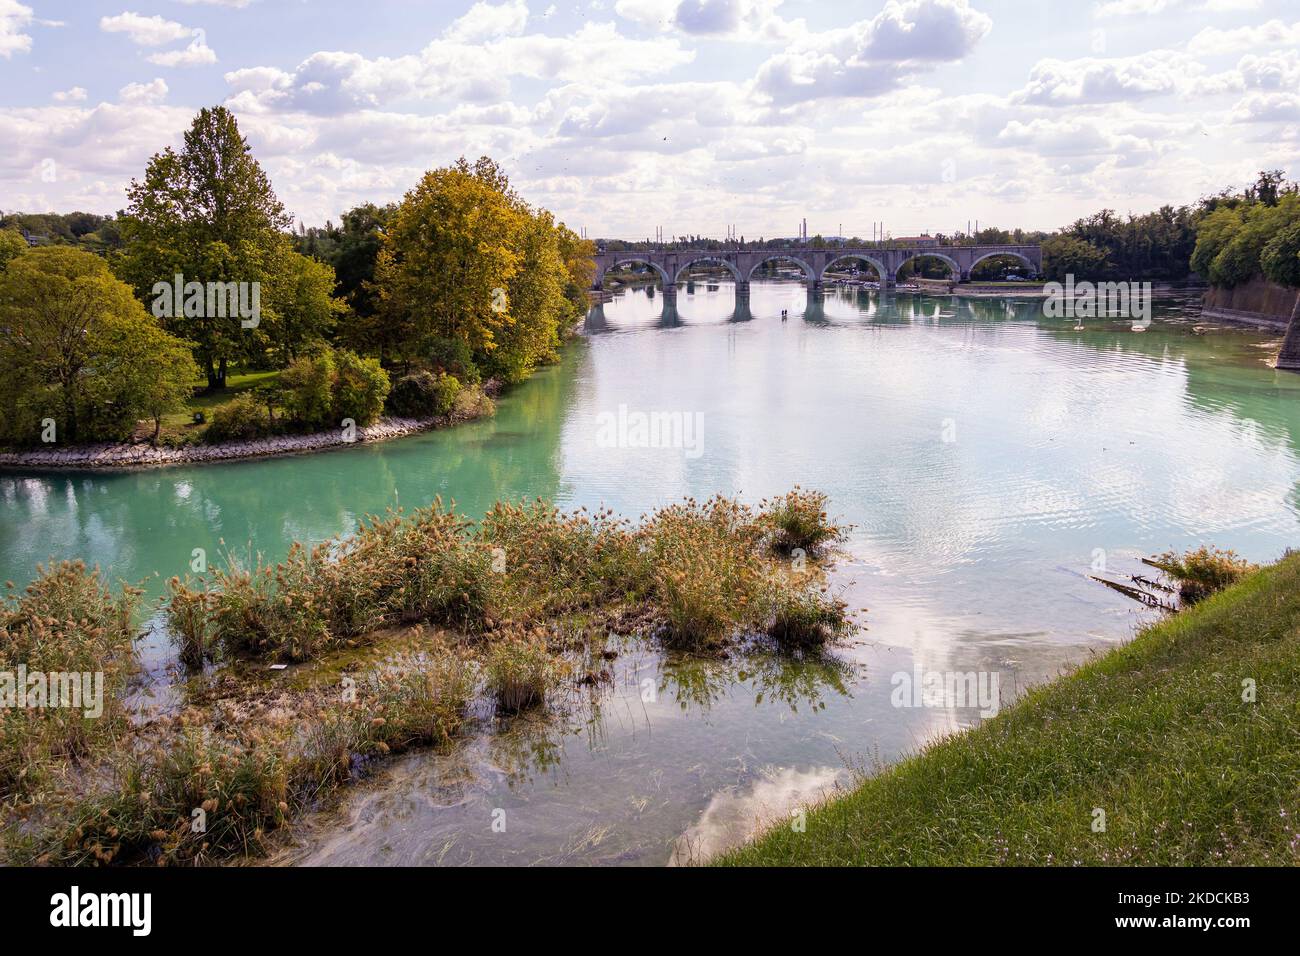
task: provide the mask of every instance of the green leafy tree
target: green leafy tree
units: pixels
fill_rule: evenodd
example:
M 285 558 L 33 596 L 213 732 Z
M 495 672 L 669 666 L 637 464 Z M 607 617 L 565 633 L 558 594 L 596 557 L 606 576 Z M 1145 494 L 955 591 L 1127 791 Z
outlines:
M 0 270 L 4 269 L 7 263 L 29 249 L 27 241 L 17 230 L 3 229 L 0 233 Z
M 62 442 L 125 438 L 141 415 L 161 416 L 183 399 L 181 384 L 194 370 L 186 344 L 164 332 L 134 297 L 131 288 L 113 276 L 101 258 L 65 245 L 29 249 L 0 272 L 0 325 L 7 333 L 0 338 L 0 401 L 4 410 L 0 431 L 8 442 L 23 444 L 39 441 L 42 420 L 55 419 L 57 439 Z M 146 388 L 143 378 L 162 375 L 159 364 L 175 365 L 165 381 Z
M 200 110 L 186 134 L 180 152 L 167 148 L 149 161 L 143 180 L 133 180 L 128 192 L 129 206 L 119 223 L 127 246 L 115 262 L 119 274 L 134 286 L 142 300 L 152 299 L 156 283 L 170 283 L 177 273 L 189 281 L 275 283 L 275 267 L 282 262 L 283 232 L 291 222 L 228 109 L 219 106 Z M 210 388 L 224 388 L 229 363 L 255 354 L 265 339 L 242 327 L 239 316 L 168 317 L 168 329 L 193 340 Z
M 574 317 L 584 315 L 588 307 L 587 292 L 594 283 L 596 244 L 581 237 L 562 223 L 556 225 L 556 234 L 560 254 L 565 270 L 565 295 L 570 303 Z
M 130 418 L 143 417 L 153 420 L 154 428 L 150 441 L 156 446 L 164 417 L 185 407 L 202 375 L 189 345 L 166 332 L 153 321 L 141 321 L 139 316 L 125 321 L 111 320 L 103 331 L 114 338 L 113 348 L 102 353 L 96 363 L 95 374 L 88 384 L 87 397 L 95 407 L 130 410 Z
M 1042 250 L 1045 275 L 1051 280 L 1064 281 L 1067 275 L 1074 275 L 1078 280 L 1100 278 L 1106 273 L 1107 251 L 1084 239 L 1071 235 L 1062 234 L 1050 237 L 1042 242 Z
M 1217 208 L 1202 219 L 1198 227 L 1198 240 L 1192 256 L 1192 266 L 1217 286 L 1231 288 L 1271 272 L 1282 279 L 1292 270 L 1285 253 L 1292 242 L 1291 231 L 1300 221 L 1300 192 L 1282 191 L 1272 204 L 1258 201 Z
M 570 303 L 565 294 L 565 284 L 568 278 L 551 214 L 543 210 L 535 213 L 525 211 L 522 225 L 514 244 L 520 258 L 520 266 L 507 285 L 510 320 L 497 334 L 496 348 L 487 358 L 488 370 L 510 384 L 523 380 L 539 365 L 554 361 L 559 342 L 558 333 L 561 321 L 571 315 Z
M 275 272 L 277 277 L 271 286 L 266 319 L 260 329 L 268 338 L 271 346 L 284 364 L 290 363 L 300 354 L 322 345 L 335 326 L 347 312 L 346 304 L 334 296 L 335 276 L 331 266 L 295 252 L 287 244 L 281 249 Z
M 1261 253 L 1261 265 L 1264 276 L 1271 281 L 1290 287 L 1300 287 L 1300 223 L 1295 223 L 1280 231 L 1270 240 Z

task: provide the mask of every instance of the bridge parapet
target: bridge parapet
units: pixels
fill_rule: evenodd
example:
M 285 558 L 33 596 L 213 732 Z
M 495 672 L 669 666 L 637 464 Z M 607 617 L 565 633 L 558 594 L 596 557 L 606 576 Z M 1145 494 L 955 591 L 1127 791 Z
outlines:
M 843 259 L 860 259 L 874 266 L 886 287 L 894 286 L 899 269 L 909 260 L 923 256 L 937 257 L 947 262 L 959 281 L 969 281 L 971 270 L 983 260 L 995 256 L 1009 256 L 1019 260 L 1034 276 L 1042 272 L 1042 252 L 1039 244 L 920 246 L 901 244 L 875 244 L 865 247 L 793 247 L 785 249 L 687 249 L 665 248 L 633 251 L 601 252 L 594 256 L 596 267 L 593 289 L 602 289 L 606 273 L 617 266 L 640 263 L 657 271 L 666 292 L 671 289 L 674 296 L 677 283 L 689 268 L 698 264 L 720 265 L 730 272 L 739 290 L 743 287 L 746 293 L 754 272 L 764 263 L 779 259 L 792 261 L 799 266 L 807 282 L 815 288 L 820 287 L 830 266 Z

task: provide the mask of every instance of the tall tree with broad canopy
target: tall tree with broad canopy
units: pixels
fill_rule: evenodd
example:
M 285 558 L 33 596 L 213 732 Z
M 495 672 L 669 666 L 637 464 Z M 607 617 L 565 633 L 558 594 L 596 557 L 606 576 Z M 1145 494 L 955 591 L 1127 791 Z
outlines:
M 200 110 L 185 136 L 180 152 L 167 148 L 149 160 L 143 180 L 133 180 L 128 192 L 128 209 L 119 224 L 127 246 L 114 262 L 119 274 L 133 285 L 142 301 L 152 301 L 155 283 L 171 283 L 178 273 L 188 282 L 274 282 L 287 240 L 284 232 L 292 223 L 229 110 L 219 106 Z M 205 316 L 175 316 L 164 319 L 169 330 L 193 340 L 210 389 L 224 388 L 228 365 L 265 347 L 265 338 L 242 326 L 240 316 Z
M 524 219 L 509 197 L 486 176 L 480 176 L 462 159 L 456 166 L 427 171 L 415 188 L 406 194 L 384 238 L 375 269 L 382 310 L 388 322 L 390 343 L 404 360 L 421 356 L 444 341 L 460 346 L 479 358 L 496 349 L 496 334 L 512 320 L 504 292 L 522 261 L 514 246 Z
M 0 274 L 0 324 L 7 333 L 0 338 L 0 440 L 15 444 L 35 444 L 45 439 L 45 421 L 54 420 L 53 440 L 60 445 L 91 440 L 119 440 L 129 435 L 137 419 L 145 415 L 155 420 L 155 438 L 162 416 L 182 406 L 199 375 L 187 344 L 164 331 L 134 296 L 130 287 L 113 276 L 99 256 L 64 245 L 31 249 L 11 261 Z
M 531 208 L 512 188 L 501 166 L 484 156 L 472 164 L 463 158 L 452 166 L 430 171 L 399 205 L 382 236 L 373 285 L 379 297 L 384 356 L 447 365 L 446 356 L 467 356 L 477 370 L 511 383 L 525 378 L 537 365 L 555 359 L 561 325 L 585 310 L 585 288 L 590 285 L 592 245 L 581 240 L 544 210 Z M 464 369 L 448 368 L 459 376 Z

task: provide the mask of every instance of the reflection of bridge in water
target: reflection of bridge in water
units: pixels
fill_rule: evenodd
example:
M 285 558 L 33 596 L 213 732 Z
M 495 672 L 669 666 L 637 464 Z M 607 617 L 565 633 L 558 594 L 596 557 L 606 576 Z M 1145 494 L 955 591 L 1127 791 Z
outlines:
M 594 257 L 596 266 L 594 290 L 603 290 L 605 274 L 622 265 L 641 264 L 651 267 L 660 277 L 666 301 L 675 301 L 678 284 L 694 265 L 720 266 L 730 274 L 735 283 L 737 299 L 747 298 L 752 277 L 765 263 L 788 260 L 798 266 L 809 286 L 814 290 L 822 288 L 828 270 L 838 263 L 850 260 L 860 260 L 874 267 L 885 290 L 895 287 L 899 269 L 912 259 L 929 256 L 946 262 L 959 282 L 969 281 L 973 269 L 982 261 L 997 256 L 1009 256 L 1020 262 L 1032 276 L 1042 272 L 1042 253 L 1039 244 L 946 246 L 915 243 L 899 244 L 883 243 L 861 248 L 833 247 L 829 248 L 795 247 L 784 249 L 724 249 L 720 250 L 658 249 L 600 252 Z
M 788 318 L 811 324 L 834 324 L 837 320 L 827 312 L 827 305 L 842 302 L 845 296 L 861 305 L 869 303 L 868 316 L 879 316 L 894 322 L 937 322 L 942 318 L 977 319 L 976 302 L 986 312 L 992 307 L 989 300 L 916 297 L 909 295 L 896 297 L 888 290 L 841 290 L 839 296 L 808 295 L 803 308 L 797 307 L 788 309 Z M 681 327 L 690 324 L 679 311 L 677 299 L 661 296 L 661 313 L 649 327 L 664 329 Z M 618 330 L 607 319 L 604 302 L 595 302 L 589 309 L 584 325 L 585 333 L 598 333 Z M 730 315 L 713 319 L 728 324 L 748 322 L 755 319 L 748 297 L 736 296 Z M 1002 303 L 1007 317 L 1014 317 L 1032 303 Z M 655 298 L 653 289 L 628 294 L 645 294 Z M 767 314 L 774 318 L 773 306 L 769 305 Z

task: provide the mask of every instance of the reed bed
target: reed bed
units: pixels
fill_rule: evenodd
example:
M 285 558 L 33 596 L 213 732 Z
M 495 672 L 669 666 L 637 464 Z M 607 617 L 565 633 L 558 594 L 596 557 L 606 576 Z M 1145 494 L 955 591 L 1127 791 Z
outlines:
M 719 646 L 741 632 L 767 631 L 779 640 L 795 631 L 794 608 L 817 609 L 826 636 L 845 630 L 843 606 L 817 597 L 806 578 L 786 573 L 774 553 L 819 553 L 843 538 L 844 530 L 827 521 L 823 495 L 796 490 L 755 510 L 730 499 L 689 500 L 659 509 L 634 524 L 605 511 L 564 513 L 542 501 L 495 505 L 478 524 L 435 501 L 430 507 L 365 520 L 354 536 L 309 547 L 296 543 L 282 562 L 245 565 L 230 557 L 205 580 L 169 582 L 168 615 L 185 661 L 221 656 L 298 662 L 356 644 L 384 627 L 413 622 L 432 623 L 476 638 L 510 634 L 512 629 L 586 611 L 611 611 L 633 605 L 644 608 L 657 633 L 675 645 L 705 649 Z
M 178 712 L 127 721 L 123 698 L 134 662 L 132 621 L 140 591 L 111 595 L 97 572 L 71 562 L 44 568 L 22 595 L 7 598 L 0 616 L 0 662 L 31 667 L 106 671 L 105 715 L 95 721 L 63 712 L 7 710 L 0 718 L 0 856 L 9 862 L 71 864 L 206 863 L 261 854 L 284 823 L 366 773 L 371 762 L 413 747 L 444 747 L 459 737 L 485 700 L 503 720 L 546 705 L 554 691 L 607 681 L 608 635 L 638 634 L 695 652 L 710 652 L 759 634 L 799 650 L 850 631 L 847 608 L 820 590 L 794 548 L 820 551 L 844 534 L 825 520 L 824 499 L 797 491 L 754 509 L 724 497 L 675 503 L 630 522 L 605 510 L 564 512 L 543 501 L 498 504 L 476 523 L 436 500 L 427 508 L 365 519 L 354 535 L 309 546 L 295 543 L 279 563 L 228 555 L 205 577 L 169 580 L 163 604 L 180 660 L 194 674 Z M 298 665 L 316 678 L 302 686 L 265 677 L 270 662 Z M 417 649 L 395 656 L 387 645 L 364 647 L 405 625 Z M 355 659 L 375 652 L 384 655 L 371 671 L 358 671 Z

